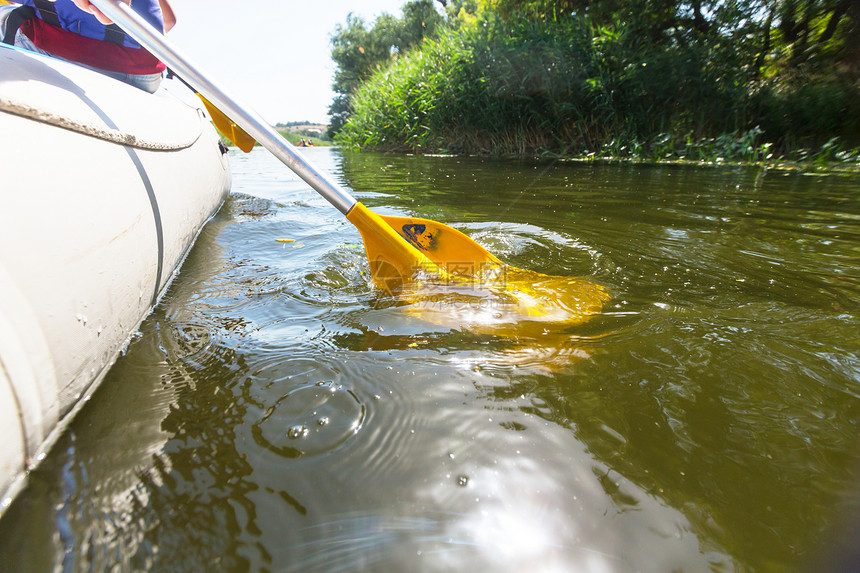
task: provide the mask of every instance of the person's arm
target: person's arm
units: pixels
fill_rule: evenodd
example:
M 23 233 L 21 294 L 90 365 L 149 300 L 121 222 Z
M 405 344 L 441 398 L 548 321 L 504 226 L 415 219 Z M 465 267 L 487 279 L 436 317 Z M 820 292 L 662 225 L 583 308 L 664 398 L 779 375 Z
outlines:
M 176 17 L 174 12 L 167 0 L 158 0 L 161 8 L 163 20 L 163 32 L 166 33 L 176 24 Z

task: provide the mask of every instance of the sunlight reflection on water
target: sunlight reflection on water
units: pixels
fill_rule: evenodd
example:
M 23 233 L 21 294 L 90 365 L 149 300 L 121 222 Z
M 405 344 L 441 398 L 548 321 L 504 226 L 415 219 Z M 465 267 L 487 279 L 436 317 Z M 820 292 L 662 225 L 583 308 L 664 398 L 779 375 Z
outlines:
M 0 524 L 0 550 L 10 569 L 368 571 L 630 571 L 796 569 L 842 513 L 841 500 L 856 490 L 858 458 L 860 283 L 856 271 L 856 180 L 827 180 L 730 170 L 557 165 L 552 167 L 474 159 L 359 155 L 319 148 L 306 151 L 371 207 L 394 215 L 414 214 L 454 224 L 509 264 L 561 279 L 542 279 L 530 273 L 502 286 L 425 285 L 394 295 L 374 289 L 355 228 L 263 151 L 233 156 L 235 192 L 204 231 L 167 295 L 39 471 Z M 539 317 L 519 305 L 507 287 L 536 298 L 544 280 L 550 301 Z

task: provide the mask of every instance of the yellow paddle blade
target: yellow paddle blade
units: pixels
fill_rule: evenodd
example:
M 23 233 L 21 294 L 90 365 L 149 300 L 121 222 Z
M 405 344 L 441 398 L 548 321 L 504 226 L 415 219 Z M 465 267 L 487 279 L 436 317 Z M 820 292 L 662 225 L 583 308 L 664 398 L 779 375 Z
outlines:
M 447 225 L 430 220 L 412 217 L 380 216 L 358 203 L 346 217 L 359 229 L 364 241 L 374 282 L 404 303 L 404 311 L 431 323 L 488 334 L 534 338 L 584 323 L 602 310 L 603 304 L 610 298 L 604 287 L 579 278 L 551 276 L 506 265 L 469 237 Z
M 198 93 L 198 95 L 209 113 L 216 128 L 245 153 L 250 152 L 253 148 L 256 142 L 252 137 L 210 102 L 205 97 Z
M 460 278 L 469 279 L 483 275 L 502 264 L 498 259 L 469 237 L 449 226 L 435 221 L 415 217 L 381 216 L 382 220 L 399 235 L 423 255 L 432 261 L 447 275 Z
M 426 273 L 441 275 L 442 271 L 427 257 L 403 237 L 379 215 L 375 213 L 359 202 L 355 204 L 346 216 L 358 229 L 363 239 L 372 277 L 377 286 L 391 293 L 398 291 L 404 284 L 413 280 L 416 275 Z

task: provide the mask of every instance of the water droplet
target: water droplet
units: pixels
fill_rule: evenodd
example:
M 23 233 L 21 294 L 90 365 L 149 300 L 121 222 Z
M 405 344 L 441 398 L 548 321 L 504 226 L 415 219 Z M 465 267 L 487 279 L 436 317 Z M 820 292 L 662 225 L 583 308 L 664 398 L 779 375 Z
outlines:
M 256 443 L 279 455 L 292 459 L 304 456 L 313 456 L 332 451 L 360 430 L 365 416 L 365 407 L 353 392 L 331 381 L 313 382 L 309 385 L 294 389 L 280 399 L 267 410 L 261 420 L 253 425 L 252 434 Z
M 308 429 L 303 425 L 297 425 L 289 428 L 287 435 L 290 439 L 299 439 L 305 437 L 308 433 Z
M 459 475 L 457 478 L 457 485 L 461 487 L 465 487 L 468 483 L 469 479 L 468 476 L 464 475 Z

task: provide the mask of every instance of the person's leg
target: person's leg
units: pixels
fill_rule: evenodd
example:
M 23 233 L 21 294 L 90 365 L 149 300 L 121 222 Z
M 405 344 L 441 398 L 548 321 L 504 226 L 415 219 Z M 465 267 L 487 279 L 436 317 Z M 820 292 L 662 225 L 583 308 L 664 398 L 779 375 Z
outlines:
M 162 74 L 145 74 L 141 75 L 137 74 L 120 74 L 124 77 L 118 77 L 117 79 L 145 91 L 152 93 L 156 92 L 160 86 L 162 81 Z
M 83 65 L 81 66 L 92 70 L 150 93 L 157 91 L 160 86 L 162 79 L 162 73 L 141 75 L 110 71 L 90 66 Z
M 15 34 L 23 21 L 33 16 L 28 12 L 33 8 L 15 5 L 0 5 L 0 42 L 2 42 L 14 45 L 15 39 Z
M 61 59 L 38 47 L 24 34 L 20 31 L 18 31 L 15 37 L 15 46 L 32 52 L 52 57 L 56 59 Z
M 19 6 L 11 5 L 0 5 L 0 42 L 4 38 L 6 34 L 6 30 L 7 20 L 11 12 L 15 10 Z
M 22 7 L 15 5 L 0 5 L 0 42 L 7 36 L 7 25 L 13 20 L 12 13 L 18 10 Z M 30 39 L 19 30 L 16 29 L 13 45 L 20 48 L 45 55 L 51 56 L 51 54 L 35 46 Z M 21 24 L 18 21 L 16 26 Z

